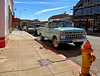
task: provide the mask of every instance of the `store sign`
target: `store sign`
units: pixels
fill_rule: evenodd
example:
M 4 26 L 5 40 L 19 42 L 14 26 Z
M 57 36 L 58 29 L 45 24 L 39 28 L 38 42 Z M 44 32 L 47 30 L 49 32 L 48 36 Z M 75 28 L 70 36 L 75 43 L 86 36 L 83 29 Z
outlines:
M 20 19 L 16 18 L 14 18 L 14 22 L 20 22 Z

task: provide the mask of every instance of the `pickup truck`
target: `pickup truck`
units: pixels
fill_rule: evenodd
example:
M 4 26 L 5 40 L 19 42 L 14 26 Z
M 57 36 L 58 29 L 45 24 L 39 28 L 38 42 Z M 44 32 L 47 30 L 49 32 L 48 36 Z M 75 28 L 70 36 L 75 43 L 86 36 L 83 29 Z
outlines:
M 40 40 L 44 40 L 44 38 L 47 38 L 52 41 L 52 46 L 56 49 L 58 49 L 60 45 L 60 44 L 65 43 L 74 43 L 76 47 L 77 46 L 81 46 L 83 43 L 83 42 L 87 40 L 86 35 L 87 34 L 85 30 L 84 29 L 72 27 L 71 22 L 69 20 L 59 19 L 53 19 L 48 21 L 48 25 L 47 25 L 44 27 L 39 27 L 37 31 L 40 36 Z
M 40 24 L 35 24 L 34 27 L 33 35 L 35 36 L 39 34 L 37 34 L 37 29 L 42 25 Z

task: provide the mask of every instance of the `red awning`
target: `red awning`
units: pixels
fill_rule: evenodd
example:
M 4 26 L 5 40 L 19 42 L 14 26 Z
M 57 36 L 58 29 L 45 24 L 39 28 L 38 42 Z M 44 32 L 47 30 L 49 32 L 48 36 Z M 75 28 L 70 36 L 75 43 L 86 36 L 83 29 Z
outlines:
M 19 18 L 15 18 L 14 17 L 13 22 L 20 22 L 20 19 Z

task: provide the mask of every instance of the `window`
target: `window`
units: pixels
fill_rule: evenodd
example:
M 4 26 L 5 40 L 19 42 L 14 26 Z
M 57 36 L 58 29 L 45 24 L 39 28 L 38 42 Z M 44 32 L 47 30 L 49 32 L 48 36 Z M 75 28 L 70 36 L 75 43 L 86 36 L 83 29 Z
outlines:
M 49 21 L 48 28 L 51 28 L 52 27 L 52 23 L 50 22 Z
M 64 27 L 71 27 L 71 23 L 68 21 L 54 21 L 53 24 L 53 28 Z

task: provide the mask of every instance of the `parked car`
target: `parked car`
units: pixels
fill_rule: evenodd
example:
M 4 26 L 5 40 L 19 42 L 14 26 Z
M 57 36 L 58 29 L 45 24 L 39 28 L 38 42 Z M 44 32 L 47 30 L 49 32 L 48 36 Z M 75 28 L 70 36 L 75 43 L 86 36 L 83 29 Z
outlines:
M 22 30 L 26 31 L 27 30 L 27 26 L 29 25 L 22 25 Z
M 34 36 L 38 35 L 37 32 L 38 27 L 42 26 L 40 25 L 42 24 L 36 24 L 35 26 L 34 24 L 34 29 L 33 34 Z
M 34 30 L 34 25 L 31 25 L 27 26 L 27 32 L 33 34 Z
M 71 22 L 69 20 L 59 19 L 54 19 L 49 21 L 48 22 L 48 27 L 47 25 L 44 27 L 39 27 L 38 29 L 38 33 L 40 36 L 40 40 L 44 40 L 44 38 L 47 38 L 52 41 L 52 46 L 57 49 L 59 48 L 60 44 L 65 43 L 73 43 L 77 46 L 81 46 L 86 39 L 87 41 L 86 34 L 87 34 L 85 30 L 80 28 L 76 28 L 71 26 Z

